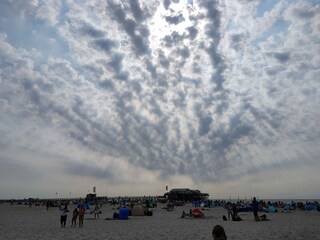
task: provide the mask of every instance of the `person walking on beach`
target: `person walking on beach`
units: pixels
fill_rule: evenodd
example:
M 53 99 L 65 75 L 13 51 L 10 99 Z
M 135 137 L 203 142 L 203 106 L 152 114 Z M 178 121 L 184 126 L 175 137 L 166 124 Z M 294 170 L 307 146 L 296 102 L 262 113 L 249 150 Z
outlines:
M 85 208 L 83 204 L 81 204 L 81 206 L 79 210 L 78 217 L 79 215 L 79 227 L 83 227 L 83 223 L 85 211 Z
M 215 225 L 212 231 L 212 236 L 214 240 L 227 240 L 227 238 L 224 228 L 220 225 Z
M 226 206 L 228 215 L 228 220 L 232 219 L 232 215 L 233 217 L 232 212 L 232 205 L 229 201 L 227 204 L 227 208 Z
M 254 216 L 254 220 L 257 221 L 259 221 L 258 210 L 258 202 L 254 196 L 252 203 L 252 207 Z
M 77 219 L 79 213 L 77 208 L 75 208 L 73 212 L 72 221 L 72 225 L 70 225 L 76 227 L 76 223 Z
M 65 202 L 62 203 L 64 204 L 61 204 L 59 208 L 61 213 L 60 218 L 61 227 L 65 227 L 66 226 L 67 216 L 68 212 L 69 212 L 67 203 Z
M 94 217 L 95 219 L 99 219 L 100 209 L 100 207 L 98 205 L 97 203 L 93 211 L 94 213 Z

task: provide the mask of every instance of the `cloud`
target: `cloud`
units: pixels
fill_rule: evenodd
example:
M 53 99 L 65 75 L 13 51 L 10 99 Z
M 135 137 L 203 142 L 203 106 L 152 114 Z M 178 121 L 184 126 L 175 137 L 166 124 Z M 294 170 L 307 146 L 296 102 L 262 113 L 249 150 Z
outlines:
M 85 34 L 86 34 L 94 38 L 101 38 L 105 36 L 105 32 L 101 30 L 99 30 L 92 26 L 86 25 L 88 26 L 83 26 L 81 29 L 82 33 Z
M 295 1 L 291 3 L 284 1 L 274 4 L 264 11 L 258 1 L 219 2 L 215 1 L 194 1 L 191 8 L 190 1 L 150 1 L 70 3 L 66 2 L 56 8 L 53 1 L 48 3 L 36 2 L 27 6 L 6 2 L 1 4 L 12 12 L 22 8 L 27 21 L 23 23 L 31 29 L 37 27 L 37 36 L 42 35 L 61 47 L 59 53 L 45 45 L 40 45 L 32 37 L 26 45 L 17 40 L 20 32 L 11 32 L 6 26 L 0 36 L 0 115 L 0 134 L 4 137 L 0 140 L 1 158 L 11 160 L 22 167 L 26 165 L 35 166 L 41 162 L 40 172 L 49 167 L 59 174 L 59 179 L 67 179 L 70 175 L 79 182 L 109 182 L 121 189 L 131 186 L 132 176 L 138 185 L 148 182 L 153 186 L 169 182 L 174 184 L 182 179 L 194 186 L 224 186 L 236 182 L 246 183 L 260 175 L 266 176 L 289 166 L 293 169 L 301 165 L 317 165 L 319 135 L 318 93 L 319 57 L 315 52 L 320 47 L 317 38 L 319 21 L 317 14 L 318 5 L 308 2 Z M 51 12 L 46 16 L 36 14 L 52 4 Z M 48 174 L 49 179 L 56 182 L 54 175 Z M 31 171 L 26 174 L 26 179 L 35 173 Z M 9 163 L 4 165 L 8 170 L 13 168 Z
M 40 4 L 36 11 L 35 17 L 37 18 L 35 19 L 43 20 L 44 21 L 51 26 L 53 26 L 59 23 L 60 13 L 62 6 L 61 2 L 54 0 L 48 0 L 50 1 L 45 1 Z
M 167 10 L 169 7 L 171 3 L 171 0 L 163 0 L 163 4 L 165 9 Z
M 116 21 L 122 26 L 124 30 L 130 37 L 132 41 L 133 46 L 135 50 L 136 54 L 141 55 L 147 54 L 149 50 L 149 45 L 148 41 L 149 31 L 144 25 L 137 21 L 137 22 L 132 19 L 126 17 L 126 13 L 122 7 L 120 5 L 110 2 L 108 7 L 111 11 L 110 12 L 112 15 L 115 21 Z M 137 5 L 132 5 L 135 6 L 133 11 L 135 15 L 137 10 Z M 141 21 L 140 17 L 138 20 Z
M 114 46 L 116 46 L 115 42 L 111 41 L 113 40 L 105 39 L 97 39 L 92 42 L 93 46 L 95 46 L 97 49 L 102 50 L 107 52 L 111 52 L 110 51 Z
M 184 21 L 185 20 L 182 14 L 181 13 L 177 13 L 172 10 L 171 9 L 170 13 L 171 14 L 164 17 L 167 23 L 176 25 Z
M 284 63 L 282 62 L 287 62 L 290 58 L 290 54 L 289 52 L 285 52 L 283 53 L 271 53 L 272 56 L 278 60 L 278 61 Z

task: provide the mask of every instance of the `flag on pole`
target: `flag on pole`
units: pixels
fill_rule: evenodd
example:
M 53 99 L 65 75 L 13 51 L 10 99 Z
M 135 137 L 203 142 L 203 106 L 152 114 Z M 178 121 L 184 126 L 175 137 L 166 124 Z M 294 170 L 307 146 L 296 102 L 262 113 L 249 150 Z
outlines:
M 168 186 L 166 186 L 166 190 L 168 191 Z
M 96 193 L 96 186 L 94 186 L 93 189 L 93 193 Z

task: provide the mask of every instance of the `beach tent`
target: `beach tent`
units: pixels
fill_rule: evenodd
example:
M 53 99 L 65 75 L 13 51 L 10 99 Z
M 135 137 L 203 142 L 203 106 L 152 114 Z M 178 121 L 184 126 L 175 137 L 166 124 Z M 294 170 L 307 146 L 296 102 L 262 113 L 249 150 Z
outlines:
M 132 216 L 144 216 L 144 209 L 143 205 L 139 204 L 135 204 L 132 208 L 131 213 Z
M 276 212 L 276 208 L 273 206 L 268 206 L 267 211 L 268 209 L 268 212 L 272 213 Z
M 289 204 L 287 204 L 284 208 L 284 210 L 294 210 L 295 208 L 293 205 Z
M 252 207 L 248 205 L 247 205 L 243 207 L 238 209 L 237 212 L 248 212 L 252 211 Z
M 306 205 L 305 210 L 314 210 L 315 209 L 313 205 L 309 204 L 310 205 Z
M 291 206 L 292 205 L 288 204 L 284 207 L 284 210 L 290 210 Z
M 90 205 L 87 203 L 85 203 L 84 206 L 86 210 L 90 210 Z M 78 207 L 76 208 L 81 208 L 82 204 L 80 203 L 79 202 L 76 206 Z

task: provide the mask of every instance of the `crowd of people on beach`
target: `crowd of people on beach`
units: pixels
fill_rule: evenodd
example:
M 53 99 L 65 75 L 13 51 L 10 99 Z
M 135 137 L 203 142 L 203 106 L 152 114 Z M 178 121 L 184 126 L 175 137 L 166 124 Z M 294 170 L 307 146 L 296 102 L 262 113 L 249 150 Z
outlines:
M 245 201 L 229 202 L 221 200 L 217 201 L 196 201 L 192 202 L 192 209 L 186 212 L 182 212 L 181 218 L 205 218 L 205 208 L 216 207 L 224 207 L 227 214 L 222 216 L 224 221 L 240 221 L 244 220 L 239 215 L 239 213 L 244 211 L 253 213 L 253 221 L 268 221 L 267 215 L 265 214 L 273 208 L 274 212 L 282 210 L 281 213 L 285 210 L 316 210 L 320 211 L 320 204 L 316 201 L 311 202 L 309 201 L 303 202 L 297 201 L 299 202 L 291 201 L 290 203 L 281 201 L 273 201 L 275 202 L 259 200 L 254 196 L 251 201 Z M 61 228 L 65 228 L 67 224 L 68 215 L 71 215 L 71 226 L 76 227 L 77 226 L 81 228 L 83 227 L 85 212 L 86 214 L 86 203 L 80 200 L 79 203 L 73 202 L 74 209 L 70 210 L 69 200 L 62 200 L 58 206 L 60 213 L 60 222 Z M 215 240 L 227 240 L 227 235 L 222 225 L 215 225 L 212 230 L 212 238 Z M 178 201 L 180 202 L 168 202 L 163 209 L 170 211 L 175 211 L 175 207 L 184 205 L 184 202 Z M 90 209 L 90 213 L 94 215 L 94 219 L 98 219 L 101 212 L 101 207 L 98 203 L 94 203 L 94 209 Z M 52 201 L 47 201 L 46 203 L 36 204 L 29 201 L 28 203 L 29 207 L 33 206 L 45 206 L 47 211 L 51 207 L 56 205 L 56 203 L 53 204 Z M 118 202 L 119 208 L 123 207 L 132 208 L 134 204 L 128 202 L 130 201 L 122 200 Z M 158 206 L 150 202 L 145 206 Z M 111 204 L 115 207 L 115 200 Z M 13 201 L 11 201 L 9 205 L 13 205 Z M 258 215 L 262 213 L 262 215 Z
M 72 227 L 76 227 L 77 221 L 77 217 L 78 219 L 78 225 L 79 227 L 83 227 L 83 222 L 85 211 L 85 204 L 81 203 L 80 203 L 78 204 L 77 204 L 72 213 L 72 217 L 71 224 Z M 59 206 L 60 214 L 60 223 L 62 228 L 66 227 L 68 213 L 69 213 L 68 203 L 67 201 L 63 201 L 61 205 Z M 227 240 L 227 237 L 224 228 L 220 225 L 216 225 L 213 227 L 212 234 L 213 240 Z M 188 213 L 183 212 L 183 217 L 187 216 L 195 218 L 200 218 L 204 217 L 204 213 L 198 208 L 194 208 L 196 209 L 190 209 Z M 94 209 L 93 211 L 94 217 L 95 219 L 99 219 L 100 208 L 98 204 L 96 204 Z

